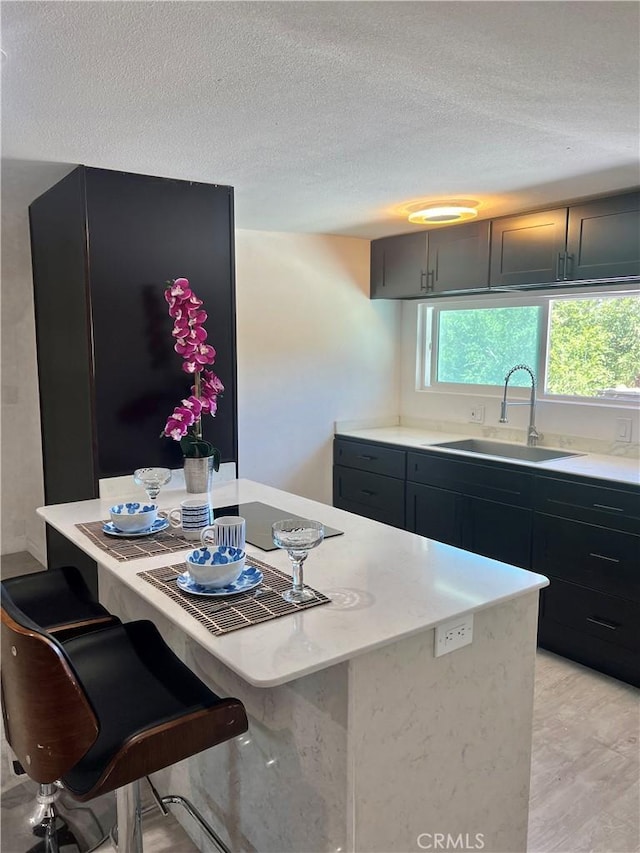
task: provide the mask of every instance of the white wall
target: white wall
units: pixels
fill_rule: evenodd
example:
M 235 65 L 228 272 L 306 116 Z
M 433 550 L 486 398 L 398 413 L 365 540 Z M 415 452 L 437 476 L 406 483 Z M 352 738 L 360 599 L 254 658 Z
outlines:
M 239 475 L 328 503 L 331 499 L 332 434 L 334 421 L 397 416 L 399 404 L 399 302 L 369 300 L 369 241 L 354 238 L 245 231 L 236 231 L 239 401 Z
M 28 216 L 28 204 L 65 175 L 70 167 L 65 164 L 41 164 L 2 160 L 2 184 L 1 343 L 2 399 L 0 527 L 0 549 L 3 554 L 28 550 L 41 561 L 44 557 L 44 535 L 42 523 L 36 518 L 34 510 L 44 502 L 32 282 Z
M 499 425 L 501 391 L 489 396 L 416 390 L 416 356 L 418 321 L 418 301 L 404 301 L 402 305 L 401 334 L 401 390 L 400 409 L 401 421 L 411 426 L 414 421 L 424 420 L 441 424 L 457 424 L 462 433 L 491 435 L 508 440 L 524 440 L 530 410 L 525 406 L 509 409 L 509 426 Z M 637 454 L 640 435 L 640 413 L 637 408 L 595 404 L 583 404 L 538 400 L 536 406 L 536 424 L 543 437 L 542 443 L 554 446 L 566 446 L 571 444 L 580 450 L 625 455 Z M 616 418 L 632 419 L 632 443 L 615 442 Z M 481 428 L 469 423 L 469 411 L 472 405 L 485 405 L 485 422 Z M 520 393 L 522 399 L 528 399 L 528 392 L 510 388 L 509 399 L 516 399 Z M 521 434 L 515 435 L 512 430 L 518 430 Z
M 325 502 L 331 503 L 331 443 L 334 420 L 397 416 L 399 403 L 399 334 L 400 304 L 368 300 L 369 241 L 351 238 L 240 231 L 236 233 L 239 432 L 239 474 Z M 60 164 L 59 173 L 42 178 L 34 164 L 26 164 L 3 185 L 2 234 L 2 482 L 1 554 L 28 550 L 39 559 L 44 559 L 44 528 L 34 512 L 44 501 L 30 254 L 27 209 L 29 202 L 70 170 Z

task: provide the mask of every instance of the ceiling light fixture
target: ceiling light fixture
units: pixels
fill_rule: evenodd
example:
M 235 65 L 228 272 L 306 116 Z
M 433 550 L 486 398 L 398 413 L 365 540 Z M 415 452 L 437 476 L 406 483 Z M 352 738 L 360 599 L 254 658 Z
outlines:
M 409 214 L 408 221 L 414 224 L 451 224 L 471 219 L 477 216 L 477 210 L 478 202 L 467 200 L 441 200 L 443 201 L 421 202 L 418 209 L 414 210 Z

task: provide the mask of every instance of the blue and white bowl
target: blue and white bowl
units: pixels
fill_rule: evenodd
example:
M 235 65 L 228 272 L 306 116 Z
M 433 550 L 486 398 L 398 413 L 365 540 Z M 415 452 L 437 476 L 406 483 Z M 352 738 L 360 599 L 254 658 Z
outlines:
M 132 533 L 136 532 L 140 532 L 150 528 L 156 520 L 158 513 L 158 506 L 152 503 L 130 502 L 115 505 L 110 508 L 111 523 L 120 531 Z
M 196 583 L 211 589 L 216 589 L 224 587 L 236 581 L 243 571 L 245 564 L 245 554 L 243 550 L 225 546 L 211 547 L 204 546 L 189 553 L 186 558 L 186 563 L 189 574 Z

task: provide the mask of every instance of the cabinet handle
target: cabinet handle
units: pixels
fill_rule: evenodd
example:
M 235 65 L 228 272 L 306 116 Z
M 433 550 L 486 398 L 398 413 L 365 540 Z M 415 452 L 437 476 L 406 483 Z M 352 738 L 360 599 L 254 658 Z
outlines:
M 608 505 L 598 504 L 600 503 L 594 503 L 593 506 L 595 508 L 602 509 L 619 512 L 624 512 L 624 509 Z
M 564 256 L 564 252 L 559 252 L 557 256 L 556 263 L 556 281 L 561 281 L 563 277 L 561 274 L 560 268 L 563 263 Z
M 363 489 L 359 491 L 363 494 L 369 497 L 376 496 L 377 493 L 374 492 L 369 490 Z
M 612 630 L 616 630 L 620 627 L 620 623 L 614 623 L 607 620 L 602 619 L 595 617 L 587 617 L 586 621 Z
M 435 271 L 432 269 L 427 272 L 427 291 L 431 293 L 434 289 L 434 283 Z
M 597 553 L 590 552 L 589 556 L 591 557 L 614 563 L 620 563 L 619 559 Z
M 572 279 L 572 274 L 571 272 L 574 258 L 573 254 L 565 253 L 564 267 L 563 276 L 564 280 L 568 281 Z
M 420 278 L 420 290 L 425 292 L 428 290 L 427 281 L 427 274 L 425 271 L 421 271 Z
M 362 454 L 356 457 L 356 458 L 368 461 L 375 461 L 378 457 Z

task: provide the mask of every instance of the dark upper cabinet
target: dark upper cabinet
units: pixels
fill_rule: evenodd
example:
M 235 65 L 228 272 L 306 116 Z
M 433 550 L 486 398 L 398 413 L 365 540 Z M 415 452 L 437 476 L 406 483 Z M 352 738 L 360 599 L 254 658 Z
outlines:
M 544 288 L 568 282 L 587 282 L 640 277 L 640 193 L 633 192 L 549 210 L 504 217 L 490 221 L 472 222 L 375 240 L 371 244 L 371 298 L 416 298 L 506 288 Z
M 489 221 L 480 221 L 428 232 L 428 249 L 427 292 L 433 294 L 459 291 L 483 289 L 488 286 L 489 258 L 489 237 L 490 225 Z
M 182 467 L 179 443 L 159 437 L 170 412 L 188 394 L 192 379 L 182 371 L 182 359 L 173 351 L 172 324 L 164 297 L 165 281 L 180 276 L 188 277 L 208 313 L 208 341 L 218 350 L 214 369 L 226 387 L 216 417 L 203 419 L 204 436 L 220 449 L 224 461 L 237 461 L 235 302 L 233 247 L 233 190 L 229 187 L 192 183 L 79 166 L 29 206 L 30 219 L 45 495 L 48 504 L 96 497 L 100 478 L 129 474 L 138 466 Z
M 436 230 L 419 232 L 371 241 L 371 298 L 411 298 L 474 289 L 485 289 L 488 284 L 489 250 L 489 221 L 485 221 Z
M 599 281 L 640 275 L 640 193 L 635 192 L 591 201 L 562 208 L 519 216 L 506 217 L 492 221 L 490 283 L 492 287 L 559 283 L 579 281 Z
M 602 199 L 570 207 L 568 220 L 566 269 L 564 273 L 567 280 L 599 279 L 640 275 L 640 193 L 633 193 L 612 198 Z
M 560 279 L 562 258 L 565 249 L 567 214 L 566 208 L 516 216 L 506 217 L 492 221 L 490 275 L 490 283 L 491 287 L 520 285 L 532 283 L 556 281 Z
M 427 254 L 427 232 L 416 232 L 372 241 L 371 248 L 371 298 L 406 298 L 418 296 L 425 292 L 426 286 Z

